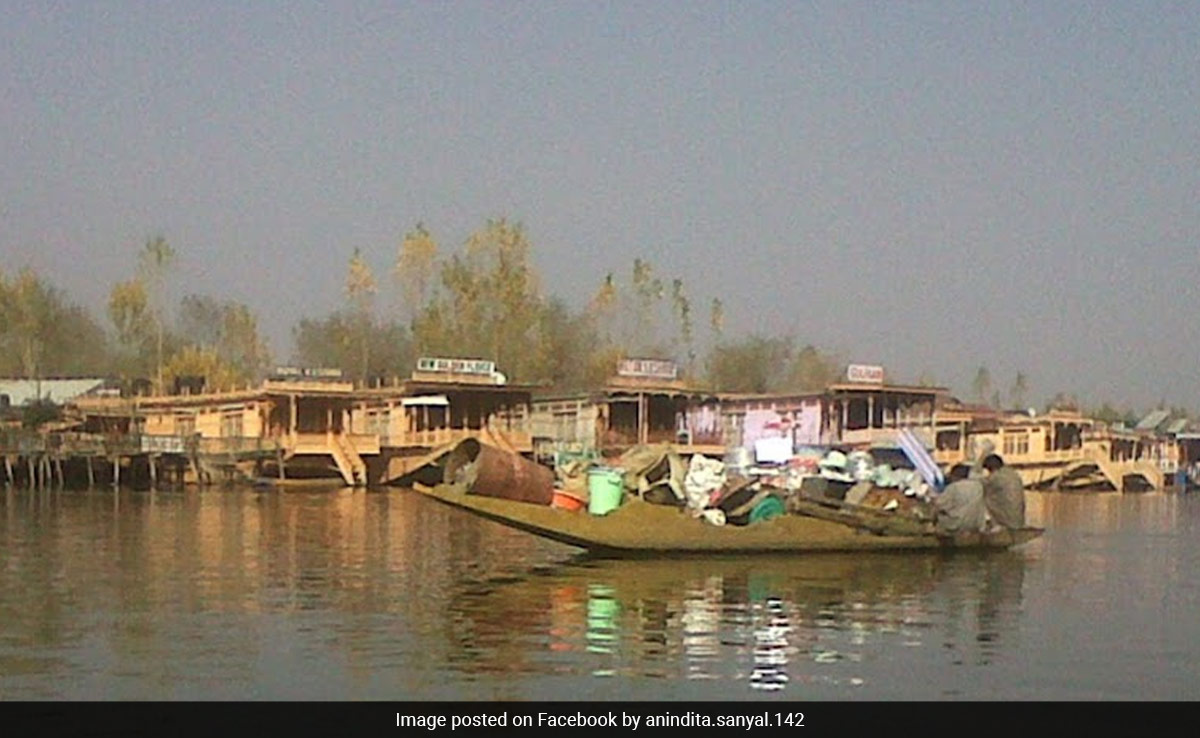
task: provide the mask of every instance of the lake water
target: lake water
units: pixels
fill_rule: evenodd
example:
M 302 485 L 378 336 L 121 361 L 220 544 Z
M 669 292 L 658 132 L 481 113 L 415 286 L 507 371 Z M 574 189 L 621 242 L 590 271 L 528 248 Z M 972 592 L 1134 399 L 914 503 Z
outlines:
M 584 558 L 578 550 L 508 529 L 402 490 L 279 491 L 237 488 L 169 491 L 0 491 L 0 698 L 7 700 L 807 700 L 1192 700 L 1200 697 L 1200 495 L 1029 494 L 1030 520 L 1049 529 L 1043 538 L 1014 551 L 984 555 L 840 555 L 619 561 Z

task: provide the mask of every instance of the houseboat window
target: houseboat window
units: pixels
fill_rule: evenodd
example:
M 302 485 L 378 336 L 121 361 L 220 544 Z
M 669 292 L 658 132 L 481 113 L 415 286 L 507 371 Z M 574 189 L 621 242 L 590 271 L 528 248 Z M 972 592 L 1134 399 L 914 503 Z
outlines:
M 1016 432 L 1014 433 L 1005 433 L 1003 439 L 1002 447 L 1004 455 L 1027 455 L 1029 452 L 1029 437 L 1027 432 Z
M 410 429 L 418 432 L 439 429 L 447 428 L 447 408 L 443 406 L 415 406 L 408 409 L 410 421 Z
M 959 450 L 961 443 L 961 433 L 957 430 L 951 430 L 947 431 L 941 431 L 937 433 L 936 440 L 936 446 L 937 450 Z
M 1082 447 L 1082 435 L 1080 426 L 1073 423 L 1056 423 L 1053 444 L 1054 450 L 1064 450 L 1078 448 Z
M 391 413 L 387 410 L 378 410 L 376 411 L 369 411 L 367 417 L 367 425 L 366 432 L 370 434 L 382 435 L 386 435 L 387 429 Z
M 574 413 L 566 412 L 558 412 L 554 414 L 555 438 L 567 442 L 574 442 L 578 440 L 576 436 L 576 417 Z
M 861 430 L 869 427 L 868 406 L 868 401 L 864 398 L 855 398 L 847 400 L 846 410 L 847 414 L 846 430 Z
M 176 417 L 176 434 L 182 436 L 190 436 L 195 434 L 195 415 L 188 415 L 181 415 Z
M 648 411 L 648 426 L 651 431 L 669 431 L 668 436 L 673 434 L 677 426 L 677 403 L 673 402 L 672 398 L 659 396 L 650 396 L 647 403 Z
M 621 402 L 617 401 L 610 403 L 609 414 L 609 430 L 614 431 L 620 436 L 628 436 L 627 442 L 636 442 L 638 430 L 638 407 L 636 402 Z
M 241 413 L 230 413 L 222 416 L 221 425 L 221 431 L 222 437 L 241 437 L 243 434 L 243 418 Z

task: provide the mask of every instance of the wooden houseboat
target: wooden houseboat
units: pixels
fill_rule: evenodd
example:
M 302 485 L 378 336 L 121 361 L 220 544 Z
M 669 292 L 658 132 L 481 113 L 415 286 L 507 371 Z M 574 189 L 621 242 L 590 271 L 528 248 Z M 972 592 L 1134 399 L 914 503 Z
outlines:
M 510 384 L 490 360 L 439 358 L 420 358 L 410 378 L 388 386 L 361 390 L 356 393 L 351 414 L 353 431 L 379 438 L 380 454 L 369 461 L 371 483 L 400 483 L 465 438 L 476 438 L 488 444 L 527 456 L 532 454 L 533 446 L 529 423 L 534 385 Z
M 1129 491 L 1164 488 L 1164 471 L 1169 467 L 1163 461 L 1173 455 L 1164 442 L 1146 431 L 1133 432 L 1110 427 L 1084 415 L 1075 408 L 1055 408 L 1043 414 L 996 409 L 950 401 L 941 409 L 937 431 L 935 458 L 944 468 L 959 463 L 972 463 L 988 453 L 997 453 L 1020 474 L 1027 487 L 1032 489 L 1074 491 Z
M 719 455 L 724 453 L 720 397 L 715 393 L 690 386 L 679 377 L 677 364 L 668 360 L 628 359 L 619 362 L 615 375 L 603 386 L 593 391 L 556 393 L 552 391 L 539 393 L 533 399 L 530 425 L 535 458 L 547 464 L 563 456 L 592 454 L 602 457 L 615 457 L 633 446 L 649 444 L 671 444 L 684 456 L 697 453 Z
M 349 420 L 355 394 L 353 384 L 342 380 L 336 371 L 281 370 L 257 388 L 223 392 L 120 398 L 83 398 L 72 404 L 85 432 L 122 436 L 171 465 L 184 465 L 183 480 L 202 483 L 224 479 L 260 479 L 267 475 L 277 480 L 323 478 L 339 479 L 350 486 L 368 483 L 364 455 L 379 454 L 378 435 L 352 433 Z
M 851 365 L 844 381 L 836 382 L 819 391 L 804 393 L 733 395 L 724 398 L 722 404 L 724 441 L 728 447 L 753 451 L 758 441 L 771 438 L 789 438 L 792 448 L 835 446 L 844 450 L 874 450 L 882 455 L 887 448 L 899 452 L 899 436 L 902 430 L 910 431 L 928 447 L 932 446 L 939 420 L 939 405 L 948 390 L 940 387 L 915 386 L 885 383 L 882 367 Z

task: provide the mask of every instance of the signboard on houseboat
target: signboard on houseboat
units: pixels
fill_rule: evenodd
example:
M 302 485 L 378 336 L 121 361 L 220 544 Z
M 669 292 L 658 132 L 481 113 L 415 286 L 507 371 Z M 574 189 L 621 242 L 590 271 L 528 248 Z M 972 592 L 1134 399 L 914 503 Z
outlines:
M 336 368 L 312 367 L 300 367 L 280 366 L 274 370 L 272 377 L 279 379 L 341 379 L 343 375 L 342 369 Z
M 185 439 L 179 436 L 162 436 L 142 435 L 140 438 L 140 448 L 143 453 L 152 453 L 183 454 L 185 450 Z
M 675 380 L 678 375 L 678 368 L 675 361 L 647 359 L 625 359 L 618 362 L 617 371 L 618 376 Z
M 449 374 L 461 374 L 491 376 L 495 373 L 495 362 L 486 360 L 424 357 L 418 359 L 417 366 L 417 372 L 423 372 Z
M 847 380 L 851 382 L 880 385 L 884 383 L 884 367 L 873 365 L 849 364 L 847 368 L 846 376 Z

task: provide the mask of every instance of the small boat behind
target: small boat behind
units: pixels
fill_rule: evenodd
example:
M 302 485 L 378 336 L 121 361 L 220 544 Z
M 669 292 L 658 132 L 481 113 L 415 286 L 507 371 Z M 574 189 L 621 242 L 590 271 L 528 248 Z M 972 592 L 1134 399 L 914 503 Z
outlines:
M 1006 549 L 1032 541 L 1044 533 L 1041 528 L 1001 529 L 986 533 L 938 534 L 931 525 L 878 511 L 853 510 L 844 506 L 832 507 L 812 501 L 797 500 L 782 514 L 746 525 L 714 525 L 680 507 L 651 503 L 632 495 L 613 511 L 603 515 L 469 492 L 466 484 L 445 483 L 432 487 L 417 488 L 421 494 L 491 520 L 562 543 L 581 547 L 596 553 L 631 556 L 644 555 L 787 553 L 876 551 L 983 550 Z

